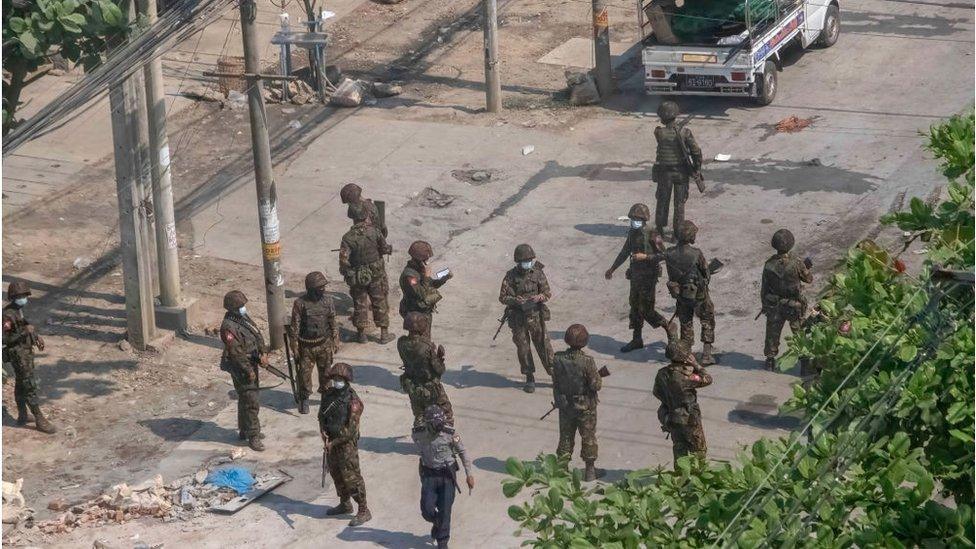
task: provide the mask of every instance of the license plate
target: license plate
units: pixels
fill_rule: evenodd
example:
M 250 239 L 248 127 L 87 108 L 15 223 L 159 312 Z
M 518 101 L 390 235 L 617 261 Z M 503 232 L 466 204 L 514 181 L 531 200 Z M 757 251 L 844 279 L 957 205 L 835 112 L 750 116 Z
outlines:
M 714 76 L 692 75 L 686 76 L 685 85 L 690 88 L 708 89 L 714 87 L 715 80 Z

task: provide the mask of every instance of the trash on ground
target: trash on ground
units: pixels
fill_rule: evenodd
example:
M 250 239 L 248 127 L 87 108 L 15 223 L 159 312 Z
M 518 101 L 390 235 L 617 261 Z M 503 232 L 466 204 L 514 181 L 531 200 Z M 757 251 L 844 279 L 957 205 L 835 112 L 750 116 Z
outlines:
M 565 76 L 569 93 L 569 104 L 578 106 L 594 104 L 600 102 L 600 97 L 598 89 L 592 75 L 586 72 L 570 71 L 566 71 Z
M 409 201 L 414 205 L 433 208 L 443 208 L 448 206 L 455 200 L 455 196 L 444 193 L 430 187 L 426 187 L 413 198 Z
M 718 153 L 714 158 L 715 161 L 722 162 L 726 162 L 730 160 L 732 155 L 723 153 Z
M 222 505 L 211 508 L 211 512 L 226 514 L 231 514 L 235 513 L 247 505 L 290 479 L 279 477 L 274 477 L 255 483 L 253 489 L 227 502 Z
M 787 133 L 793 133 L 798 132 L 809 126 L 815 121 L 815 117 L 807 118 L 800 118 L 796 115 L 792 115 L 779 121 L 775 127 L 778 132 Z
M 243 467 L 234 466 L 222 468 L 210 472 L 205 482 L 220 487 L 226 487 L 234 489 L 238 494 L 242 494 L 248 491 L 253 487 L 255 480 L 250 471 Z
M 535 149 L 533 145 L 526 145 L 522 147 L 521 152 L 523 156 L 525 156 L 531 154 Z

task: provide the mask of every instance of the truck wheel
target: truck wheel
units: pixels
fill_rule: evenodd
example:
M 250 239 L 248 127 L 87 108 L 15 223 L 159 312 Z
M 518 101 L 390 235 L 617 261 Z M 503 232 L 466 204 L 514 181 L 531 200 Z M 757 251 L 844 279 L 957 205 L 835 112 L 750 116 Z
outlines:
M 829 5 L 824 20 L 824 26 L 815 43 L 816 47 L 827 48 L 835 44 L 839 38 L 840 30 L 840 23 L 839 10 L 836 5 Z
M 757 89 L 756 102 L 762 106 L 768 105 L 772 103 L 778 90 L 777 69 L 775 65 L 772 61 L 766 61 L 764 65 L 764 73 L 756 75 L 756 83 Z

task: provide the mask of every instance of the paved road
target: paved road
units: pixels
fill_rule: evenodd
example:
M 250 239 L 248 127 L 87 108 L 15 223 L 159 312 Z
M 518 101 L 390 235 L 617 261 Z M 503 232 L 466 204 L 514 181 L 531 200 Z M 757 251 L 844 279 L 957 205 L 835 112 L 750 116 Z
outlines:
M 474 457 L 479 485 L 473 497 L 461 496 L 456 506 L 456 547 L 517 546 L 499 485 L 505 457 L 529 458 L 556 447 L 556 421 L 537 419 L 550 406 L 547 382 L 533 396 L 520 392 L 514 352 L 506 329 L 495 343 L 491 339 L 500 311 L 497 290 L 516 243 L 531 242 L 551 278 L 554 294 L 549 331 L 558 350 L 565 326 L 583 321 L 591 330 L 591 352 L 613 372 L 600 396 L 600 466 L 614 479 L 635 468 L 669 463 L 671 448 L 657 425 L 650 385 L 664 355 L 658 334 L 648 335 L 649 348 L 623 356 L 616 350 L 628 340 L 625 279 L 602 280 L 626 230 L 619 219 L 635 201 L 653 202 L 648 160 L 657 101 L 633 92 L 633 81 L 608 111 L 562 132 L 545 132 L 509 125 L 489 127 L 398 121 L 382 110 L 363 110 L 330 128 L 278 177 L 285 260 L 289 289 L 299 290 L 301 273 L 318 268 L 337 280 L 335 248 L 347 223 L 336 193 L 342 183 L 358 180 L 372 198 L 386 200 L 394 248 L 388 272 L 396 277 L 410 241 L 421 237 L 434 244 L 434 266 L 450 266 L 457 276 L 446 286 L 433 334 L 447 348 L 449 371 L 444 378 L 459 418 L 459 429 Z M 691 124 L 709 158 L 720 152 L 731 154 L 732 162 L 708 165 L 709 191 L 690 200 L 688 216 L 700 225 L 699 243 L 707 257 L 720 257 L 728 265 L 713 281 L 720 363 L 711 368 L 716 383 L 700 394 L 711 458 L 731 459 L 741 446 L 759 437 L 784 435 L 795 422 L 776 413 L 796 377 L 761 370 L 762 325 L 752 320 L 758 305 L 758 277 L 772 231 L 786 225 L 798 235 L 798 253 L 813 256 L 821 280 L 845 248 L 872 230 L 877 217 L 903 196 L 928 196 L 940 178 L 920 147 L 919 130 L 972 104 L 972 6 L 903 0 L 870 0 L 845 4 L 842 40 L 833 48 L 790 57 L 776 104 L 758 110 L 733 101 L 693 100 L 684 103 L 697 119 Z M 356 381 L 366 401 L 361 448 L 373 519 L 365 528 L 347 529 L 343 520 L 321 520 L 335 497 L 318 489 L 319 446 L 314 416 L 298 416 L 286 393 L 268 391 L 262 413 L 269 449 L 255 460 L 289 470 L 297 479 L 236 516 L 189 524 L 137 525 L 73 533 L 64 546 L 101 537 L 124 539 L 139 531 L 143 540 L 208 547 L 250 542 L 257 546 L 320 547 L 323 540 L 402 547 L 424 546 L 427 527 L 417 512 L 416 460 L 408 437 L 410 408 L 398 389 L 395 346 L 345 344 L 338 357 L 355 365 Z M 197 252 L 254 265 L 260 262 L 253 189 L 243 184 L 192 219 Z M 162 463 L 165 478 L 192 472 L 204 457 L 233 447 L 235 411 L 230 406 Z M 797 134 L 775 134 L 771 126 L 790 114 L 817 118 L 813 126 Z M 488 169 L 494 176 L 481 186 L 458 180 L 452 170 Z M 427 186 L 455 197 L 445 208 L 430 208 L 421 203 Z M 536 146 L 531 156 L 519 152 L 527 143 Z M 671 312 L 661 288 L 662 309 Z

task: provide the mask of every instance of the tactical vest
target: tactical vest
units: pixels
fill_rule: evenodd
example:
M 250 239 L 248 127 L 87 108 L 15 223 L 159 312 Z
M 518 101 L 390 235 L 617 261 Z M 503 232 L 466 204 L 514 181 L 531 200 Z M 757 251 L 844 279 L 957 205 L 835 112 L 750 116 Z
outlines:
M 412 381 L 416 383 L 424 383 L 435 378 L 429 364 L 429 359 L 431 348 L 434 345 L 425 339 L 418 336 L 401 336 L 398 341 L 398 350 L 403 362 L 405 375 Z
M 639 229 L 631 229 L 628 235 L 629 250 L 631 254 L 638 252 L 653 255 L 660 252 L 653 240 L 653 229 L 645 225 L 645 226 Z M 660 275 L 660 263 L 655 261 L 635 261 L 632 259 L 630 264 L 631 278 L 652 278 L 656 280 Z
M 771 275 L 766 278 L 766 292 L 781 299 L 799 301 L 801 300 L 801 281 L 799 277 L 799 260 L 788 254 L 781 256 L 775 256 L 766 263 L 765 271 Z
M 671 279 L 680 286 L 679 297 L 687 299 L 703 299 L 706 286 L 706 281 L 698 264 L 699 250 L 689 245 L 675 246 L 669 250 L 666 257 L 668 271 Z
M 506 276 L 509 278 L 509 284 L 515 296 L 529 296 L 541 294 L 544 288 L 542 266 L 540 263 L 536 262 L 535 266 L 527 272 L 523 272 L 518 268 L 511 269 Z M 507 306 L 511 313 L 510 317 L 538 311 L 542 313 L 542 320 L 549 321 L 549 308 L 543 303 L 527 303 L 525 307 L 514 305 Z
M 688 377 L 687 368 L 683 365 L 676 365 L 672 363 L 660 371 L 663 377 L 665 398 L 663 402 L 666 411 L 666 415 L 659 410 L 659 417 L 663 424 L 684 425 L 700 419 L 701 414 L 695 389 L 690 386 L 691 382 Z
M 244 347 L 245 354 L 253 356 L 260 352 L 264 345 L 263 339 L 257 326 L 248 318 L 228 312 L 226 313 L 222 324 L 221 329 L 230 331 L 239 340 Z
M 322 396 L 319 416 L 320 428 L 327 434 L 329 438 L 337 438 L 349 420 L 350 406 L 353 394 L 351 388 L 347 387 L 341 390 L 328 390 Z
M 350 249 L 349 260 L 350 266 L 354 268 L 369 265 L 381 259 L 380 251 L 377 242 L 376 233 L 379 229 L 363 223 L 358 223 L 343 237 Z
M 12 304 L 8 304 L 3 309 L 3 343 L 5 351 L 14 351 L 22 353 L 31 351 L 32 347 L 30 339 L 27 330 L 28 322 L 24 316 L 22 310 Z
M 334 315 L 331 305 L 328 301 L 328 298 L 324 296 L 316 300 L 311 300 L 306 297 L 302 297 L 302 321 L 299 332 L 299 337 L 305 340 L 319 340 L 330 335 L 329 326 L 330 317 Z
M 594 399 L 595 395 L 591 394 L 588 389 L 584 372 L 588 360 L 581 350 L 568 350 L 555 353 L 553 365 L 553 381 L 557 397 L 556 406 L 560 408 L 572 407 L 578 409 L 588 408 L 595 404 Z
M 412 311 L 428 313 L 433 312 L 437 303 L 441 297 L 439 291 L 433 287 L 420 271 L 410 261 L 407 265 L 400 276 L 399 283 L 403 297 L 399 308 L 402 315 Z M 414 287 L 408 282 L 411 277 L 417 279 L 417 283 Z
M 680 139 L 678 130 L 674 127 L 665 126 L 655 128 L 655 136 L 657 140 L 656 159 L 655 164 L 662 167 L 675 168 L 683 168 L 685 164 L 681 147 L 678 140 Z

